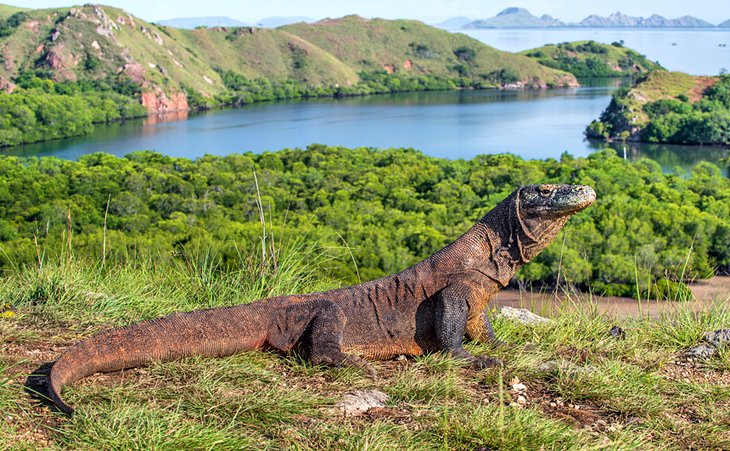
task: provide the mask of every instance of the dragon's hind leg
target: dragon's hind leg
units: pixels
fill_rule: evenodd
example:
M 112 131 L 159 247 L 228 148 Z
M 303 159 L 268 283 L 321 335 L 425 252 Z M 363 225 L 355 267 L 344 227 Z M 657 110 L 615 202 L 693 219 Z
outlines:
M 345 353 L 341 350 L 344 331 L 347 320 L 345 315 L 341 308 L 333 302 L 326 300 L 322 300 L 323 304 L 318 313 L 314 318 L 310 327 L 311 332 L 310 339 L 310 358 L 313 363 L 336 367 L 349 366 L 359 368 L 367 372 L 373 378 L 377 373 L 370 364 L 358 356 Z
M 376 376 L 376 371 L 368 362 L 357 356 L 342 351 L 342 342 L 347 319 L 340 306 L 328 299 L 316 299 L 294 304 L 287 307 L 286 316 L 282 319 L 286 324 L 297 323 L 302 324 L 304 331 L 303 335 L 291 334 L 281 334 L 282 327 L 276 327 L 278 333 L 270 333 L 269 341 L 274 347 L 282 350 L 291 349 L 295 341 L 298 341 L 304 352 L 315 365 L 324 365 L 333 367 L 350 366 L 362 369 L 372 377 Z M 290 327 L 289 330 L 299 330 L 298 326 Z M 306 322 L 306 326 L 300 322 Z

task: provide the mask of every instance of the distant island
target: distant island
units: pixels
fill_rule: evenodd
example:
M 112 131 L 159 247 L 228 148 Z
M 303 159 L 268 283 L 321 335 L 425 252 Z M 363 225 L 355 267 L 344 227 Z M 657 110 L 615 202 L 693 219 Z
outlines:
M 449 29 L 488 29 L 511 28 L 551 28 L 555 27 L 578 28 L 588 27 L 595 28 L 681 28 L 701 28 L 730 27 L 730 20 L 716 26 L 704 20 L 688 15 L 671 19 L 655 14 L 647 18 L 631 16 L 617 12 L 607 17 L 591 15 L 579 22 L 564 22 L 549 15 L 535 16 L 526 8 L 511 7 L 505 9 L 492 18 L 476 20 L 464 23 L 462 17 L 449 19 L 434 26 Z

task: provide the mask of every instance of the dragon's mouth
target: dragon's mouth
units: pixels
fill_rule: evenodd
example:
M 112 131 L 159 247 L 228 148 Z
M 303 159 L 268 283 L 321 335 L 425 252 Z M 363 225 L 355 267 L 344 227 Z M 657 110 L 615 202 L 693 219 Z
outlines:
M 596 199 L 596 193 L 592 187 L 584 185 L 569 185 L 569 191 L 556 197 L 555 202 L 556 210 L 563 214 L 572 214 L 581 211 L 594 203 Z

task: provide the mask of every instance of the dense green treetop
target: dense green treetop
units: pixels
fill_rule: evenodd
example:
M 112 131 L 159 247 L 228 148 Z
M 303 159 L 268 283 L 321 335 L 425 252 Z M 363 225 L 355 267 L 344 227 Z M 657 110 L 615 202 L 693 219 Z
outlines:
M 0 264 L 5 265 L 35 262 L 40 254 L 68 253 L 70 229 L 72 252 L 101 256 L 104 238 L 104 218 L 108 200 L 106 254 L 109 261 L 142 258 L 163 262 L 186 255 L 192 249 L 210 249 L 225 265 L 235 265 L 241 254 L 260 259 L 265 218 L 266 248 L 301 239 L 317 244 L 331 259 L 323 270 L 345 282 L 357 282 L 396 272 L 426 257 L 457 237 L 519 185 L 543 182 L 591 184 L 599 194 L 597 204 L 573 218 L 557 241 L 516 276 L 515 284 L 571 284 L 600 293 L 643 296 L 657 279 L 683 280 L 709 277 L 718 269 L 726 272 L 730 267 L 730 183 L 713 164 L 700 164 L 689 174 L 663 174 L 658 165 L 646 159 L 632 164 L 606 150 L 581 159 L 565 155 L 560 160 L 526 161 L 512 155 L 483 155 L 467 161 L 431 158 L 411 149 L 347 149 L 314 145 L 305 150 L 286 150 L 272 153 L 204 157 L 194 161 L 141 151 L 120 159 L 106 154 L 86 155 L 77 162 L 48 158 L 0 157 Z

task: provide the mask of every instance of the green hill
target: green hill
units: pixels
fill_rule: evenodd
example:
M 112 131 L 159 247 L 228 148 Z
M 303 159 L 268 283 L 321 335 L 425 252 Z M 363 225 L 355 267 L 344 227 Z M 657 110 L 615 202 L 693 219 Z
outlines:
M 456 79 L 460 77 L 487 87 L 508 84 L 531 86 L 546 86 L 574 84 L 575 80 L 571 75 L 544 67 L 524 57 L 496 50 L 466 36 L 453 34 L 413 21 L 365 20 L 354 16 L 311 24 L 298 24 L 272 30 L 255 28 L 221 28 L 184 30 L 154 25 L 135 17 L 120 9 L 104 6 L 86 5 L 82 7 L 28 11 L 0 42 L 5 63 L 0 68 L 2 85 L 9 86 L 25 73 L 42 69 L 55 81 L 77 81 L 107 79 L 129 79 L 142 88 L 149 110 L 177 109 L 188 106 L 180 94 L 183 90 L 210 99 L 229 90 L 222 76 L 228 71 L 249 79 L 289 80 L 307 87 L 350 87 L 362 82 L 361 71 L 387 71 L 403 76 L 434 76 Z
M 615 42 L 611 45 L 590 41 L 578 41 L 556 44 L 550 44 L 537 48 L 520 52 L 520 54 L 532 58 L 544 66 L 569 72 L 579 77 L 620 77 L 641 74 L 656 70 L 663 69 L 660 65 L 631 49 L 623 47 L 623 42 Z
M 325 20 L 312 24 L 293 24 L 279 29 L 299 36 L 329 52 L 356 70 L 424 73 L 447 77 L 464 76 L 499 84 L 505 81 L 527 86 L 560 86 L 574 84 L 575 80 L 567 74 L 543 67 L 527 58 L 495 49 L 465 35 L 452 33 L 429 26 L 417 21 L 405 20 L 366 19 L 358 16 L 348 16 L 340 19 Z M 511 76 L 499 78 L 507 70 Z

